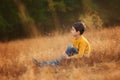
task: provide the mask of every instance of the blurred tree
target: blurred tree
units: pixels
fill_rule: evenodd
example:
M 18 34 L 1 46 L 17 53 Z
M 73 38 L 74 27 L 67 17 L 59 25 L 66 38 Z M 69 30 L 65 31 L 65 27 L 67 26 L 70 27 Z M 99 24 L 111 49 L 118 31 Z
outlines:
M 120 0 L 79 0 L 0 0 L 0 40 L 5 40 L 23 37 L 26 37 L 38 35 L 38 31 L 42 34 L 46 34 L 51 32 L 55 30 L 61 30 L 62 32 L 66 31 L 71 27 L 70 25 L 75 22 L 78 21 L 79 17 L 86 21 L 86 22 L 90 23 L 90 21 L 94 23 L 90 24 L 91 26 L 94 25 L 95 25 L 96 28 L 99 25 L 97 24 L 102 24 L 102 20 L 104 24 L 104 25 L 109 26 L 116 25 L 120 25 L 120 4 Z
M 17 36 L 21 37 L 21 34 L 19 30 L 21 29 L 19 29 L 21 24 L 17 13 L 17 9 L 15 5 L 14 6 L 14 2 L 11 0 L 0 0 L 0 38 L 1 36 L 0 40 L 7 40 L 12 38 L 16 38 Z
M 18 8 L 19 14 L 20 19 L 24 30 L 27 36 L 30 37 L 36 37 L 38 35 L 38 31 L 37 31 L 35 22 L 34 21 L 29 15 L 29 14 L 26 9 L 25 5 L 23 4 L 21 0 L 14 0 L 14 1 Z
M 93 0 L 93 2 L 95 5 L 94 4 L 94 9 L 98 12 L 103 21 L 105 26 L 111 26 L 116 25 L 120 25 L 120 14 L 119 16 L 120 12 L 120 8 L 119 10 L 120 6 L 120 0 Z
M 61 9 L 62 11 L 64 7 L 61 7 L 60 2 L 63 2 L 61 1 L 57 2 L 59 1 L 48 0 L 48 7 L 50 8 L 48 8 L 52 16 L 54 23 L 54 25 L 56 29 L 60 28 L 61 24 L 60 26 L 60 23 L 57 12 L 56 13 L 57 9 L 60 10 Z M 64 5 L 64 3 L 61 4 Z
M 25 4 L 29 14 L 35 21 L 37 25 L 37 27 L 39 30 L 41 34 L 46 34 L 48 32 L 52 31 L 54 28 L 54 24 L 51 14 L 48 10 L 49 6 L 48 8 L 48 1 L 46 0 L 23 0 L 24 4 Z

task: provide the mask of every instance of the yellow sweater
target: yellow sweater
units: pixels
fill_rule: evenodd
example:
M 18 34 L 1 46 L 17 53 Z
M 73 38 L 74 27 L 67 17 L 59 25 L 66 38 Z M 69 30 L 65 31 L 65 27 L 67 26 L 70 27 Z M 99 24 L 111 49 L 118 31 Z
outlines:
M 73 46 L 78 50 L 78 54 L 71 56 L 71 58 L 79 58 L 84 57 L 82 56 L 89 57 L 90 55 L 90 49 L 91 51 L 90 46 L 88 40 L 83 36 L 81 35 L 79 38 L 74 40 L 73 42 Z

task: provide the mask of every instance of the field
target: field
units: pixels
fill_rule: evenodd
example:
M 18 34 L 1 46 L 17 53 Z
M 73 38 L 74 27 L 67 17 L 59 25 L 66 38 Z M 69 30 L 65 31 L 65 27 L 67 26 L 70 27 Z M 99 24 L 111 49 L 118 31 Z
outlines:
M 68 60 L 62 61 L 62 62 L 59 66 L 55 67 L 48 66 L 41 68 L 37 66 L 33 63 L 32 58 L 33 57 L 37 58 L 40 61 L 45 61 L 57 58 L 62 54 L 66 47 L 72 43 L 72 38 L 70 34 L 71 33 L 63 34 L 65 35 L 60 34 L 50 35 L 52 36 L 41 37 L 29 39 L 25 39 L 12 41 L 2 43 L 1 41 L 0 44 L 0 80 L 120 80 L 120 27 L 114 27 L 116 28 L 112 28 L 97 30 L 90 30 L 86 31 L 84 35 L 89 41 L 92 49 L 90 58 L 86 59 Z

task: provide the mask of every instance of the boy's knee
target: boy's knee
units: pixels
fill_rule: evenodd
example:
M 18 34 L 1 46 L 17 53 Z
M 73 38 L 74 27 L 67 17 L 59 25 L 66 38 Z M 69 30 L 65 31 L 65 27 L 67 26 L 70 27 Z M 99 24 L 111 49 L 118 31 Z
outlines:
M 72 46 L 68 46 L 65 52 L 68 53 L 70 53 L 72 50 Z
M 68 56 L 72 56 L 74 53 L 78 53 L 78 51 L 72 46 L 68 46 L 65 52 Z
M 66 51 L 68 51 L 72 50 L 73 46 L 68 46 Z

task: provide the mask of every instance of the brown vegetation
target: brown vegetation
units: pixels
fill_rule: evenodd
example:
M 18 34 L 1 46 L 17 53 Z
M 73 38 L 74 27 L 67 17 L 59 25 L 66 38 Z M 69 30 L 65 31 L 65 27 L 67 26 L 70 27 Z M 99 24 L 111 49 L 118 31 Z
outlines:
M 36 57 L 38 60 L 42 61 L 49 60 L 53 59 L 58 58 L 68 45 L 70 45 L 72 42 L 70 34 L 59 35 L 57 34 L 54 36 L 42 37 L 31 39 L 19 40 L 3 43 L 1 41 L 0 46 L 0 80 L 119 80 L 120 78 L 120 30 L 119 26 L 114 28 L 97 30 L 90 30 L 86 31 L 85 36 L 89 41 L 92 49 L 91 56 L 89 59 L 85 59 L 62 61 L 62 64 L 61 64 L 55 68 L 50 66 L 48 66 L 41 68 L 35 65 L 32 60 L 32 57 Z

